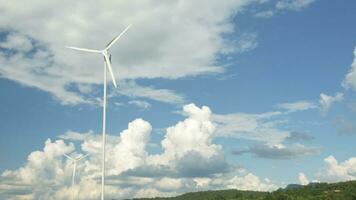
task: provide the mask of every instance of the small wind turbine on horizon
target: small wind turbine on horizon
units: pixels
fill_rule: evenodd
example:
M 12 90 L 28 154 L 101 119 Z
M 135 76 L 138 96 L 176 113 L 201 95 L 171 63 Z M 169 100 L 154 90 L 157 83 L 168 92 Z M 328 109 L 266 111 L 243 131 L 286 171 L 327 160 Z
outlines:
M 72 177 L 72 187 L 71 185 L 72 193 L 72 200 L 74 200 L 74 190 L 75 178 L 77 166 L 77 162 L 88 156 L 90 154 L 88 154 L 74 158 L 66 154 L 63 155 L 68 158 L 68 159 L 72 161 L 73 168 Z
M 116 89 L 117 87 L 111 64 L 111 55 L 109 55 L 108 51 L 113 44 L 131 27 L 131 24 L 125 28 L 122 32 L 111 41 L 107 44 L 105 48 L 101 50 L 83 48 L 68 46 L 66 47 L 68 48 L 76 50 L 85 52 L 102 54 L 104 57 L 104 79 L 103 110 L 103 119 L 102 140 L 102 170 L 101 191 L 101 200 L 104 200 L 104 196 L 105 174 L 105 154 L 106 132 L 106 110 L 107 82 L 107 69 L 108 69 L 111 76 L 113 83 Z

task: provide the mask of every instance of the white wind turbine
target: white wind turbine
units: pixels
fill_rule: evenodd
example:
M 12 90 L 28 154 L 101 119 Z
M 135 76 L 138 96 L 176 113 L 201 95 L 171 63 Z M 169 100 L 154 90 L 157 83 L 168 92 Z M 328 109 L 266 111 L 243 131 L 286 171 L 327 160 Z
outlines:
M 74 190 L 75 178 L 77 166 L 77 162 L 80 160 L 81 160 L 89 155 L 90 154 L 83 155 L 85 156 L 80 156 L 76 158 L 74 158 L 66 154 L 63 155 L 68 158 L 68 159 L 72 161 L 73 168 L 72 177 L 72 187 L 71 185 L 72 191 L 72 200 L 74 200 Z
M 70 46 L 66 48 L 68 48 L 80 51 L 88 52 L 93 53 L 98 53 L 103 55 L 104 57 L 104 84 L 103 105 L 103 118 L 102 139 L 102 170 L 101 191 L 101 200 L 104 200 L 104 196 L 105 174 L 105 154 L 106 132 L 106 96 L 107 83 L 106 85 L 107 79 L 107 69 L 108 69 L 115 87 L 116 88 L 117 86 L 114 75 L 112 70 L 111 61 L 111 54 L 110 57 L 108 51 L 113 44 L 131 27 L 131 24 L 125 28 L 122 32 L 106 45 L 106 47 L 102 50 L 89 49 L 85 48 L 73 47 Z

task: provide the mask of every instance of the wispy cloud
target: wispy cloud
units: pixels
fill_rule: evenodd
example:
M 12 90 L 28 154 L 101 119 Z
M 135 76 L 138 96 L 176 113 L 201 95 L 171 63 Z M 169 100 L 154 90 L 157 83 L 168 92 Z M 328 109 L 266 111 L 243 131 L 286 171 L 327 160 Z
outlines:
M 269 18 L 273 17 L 273 16 L 284 12 L 285 11 L 293 10 L 294 11 L 299 11 L 304 9 L 311 5 L 313 3 L 317 1 L 318 0 L 279 0 L 277 1 L 272 1 L 274 2 L 272 7 L 270 7 L 266 10 L 263 10 L 255 13 L 255 17 L 262 18 Z M 261 3 L 266 3 L 270 1 L 264 1 Z
M 317 108 L 317 107 L 313 102 L 307 101 L 296 101 L 298 102 L 286 103 L 282 103 L 277 105 L 278 108 L 283 109 L 288 111 L 286 112 L 294 112 L 307 110 Z
M 168 103 L 181 104 L 185 102 L 186 101 L 185 97 L 171 90 L 165 89 L 157 89 L 153 87 L 149 86 L 141 86 L 137 84 L 133 81 L 123 81 L 119 83 L 119 89 L 117 90 L 111 91 L 114 92 L 109 95 L 111 96 L 119 94 L 134 98 L 138 97 L 141 98 L 145 98 L 161 102 Z
M 132 100 L 128 102 L 129 104 L 134 105 L 138 107 L 143 110 L 146 110 L 150 108 L 151 106 L 151 104 L 145 101 L 136 100 Z
M 298 144 L 298 143 L 291 146 L 277 145 L 272 145 L 274 146 L 269 145 L 259 144 L 253 145 L 244 150 L 237 150 L 233 151 L 233 154 L 238 155 L 248 153 L 260 158 L 273 159 L 293 159 L 304 156 L 314 155 L 319 153 L 321 149 L 314 147 L 307 147 L 301 144 Z
M 300 10 L 307 7 L 308 6 L 313 3 L 317 1 L 318 0 L 281 0 L 276 3 L 276 9 L 283 10 Z
M 356 127 L 355 122 L 351 120 L 344 117 L 337 117 L 336 119 L 335 117 L 334 124 L 336 125 L 338 133 L 342 135 L 352 135 L 356 134 Z
M 289 135 L 289 131 L 282 129 L 278 127 L 281 123 L 285 123 L 285 121 L 280 119 L 276 119 L 277 116 L 280 116 L 284 113 L 280 112 L 266 112 L 268 113 L 256 114 L 239 113 L 227 114 L 213 114 L 213 120 L 217 125 L 217 137 L 229 137 L 242 138 L 252 140 L 265 142 L 269 144 L 279 144 L 283 142 Z
M 249 140 L 255 143 L 244 149 L 236 149 L 232 154 L 239 155 L 248 153 L 260 158 L 273 159 L 294 159 L 300 157 L 317 154 L 318 154 L 321 148 L 313 147 L 309 147 L 299 143 L 309 141 L 313 139 L 309 134 L 288 129 L 285 125 L 289 123 L 286 118 L 291 114 L 317 108 L 317 107 L 314 103 L 307 101 L 297 101 L 299 102 L 277 104 L 277 108 L 281 110 L 257 114 L 238 113 L 226 114 L 214 114 L 212 119 L 217 125 L 216 137 L 230 137 Z
M 314 139 L 314 137 L 304 132 L 300 132 L 293 131 L 289 133 L 291 134 L 285 139 L 288 141 L 294 142 L 298 142 L 309 141 Z

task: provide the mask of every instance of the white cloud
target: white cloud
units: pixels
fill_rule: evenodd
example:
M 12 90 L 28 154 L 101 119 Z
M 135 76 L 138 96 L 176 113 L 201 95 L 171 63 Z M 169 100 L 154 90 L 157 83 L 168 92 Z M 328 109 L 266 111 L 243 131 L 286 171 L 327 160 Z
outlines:
M 273 2 L 276 2 L 273 7 L 268 8 L 268 9 L 256 12 L 254 16 L 258 18 L 270 18 L 285 11 L 293 10 L 294 11 L 299 11 L 304 9 L 311 5 L 313 3 L 317 1 L 318 0 L 280 0 L 276 1 Z M 266 0 L 267 1 L 262 1 L 259 3 L 264 4 L 270 1 Z
M 255 175 L 251 173 L 248 173 L 247 175 L 240 177 L 236 176 L 229 180 L 228 179 L 228 183 L 227 187 L 233 189 L 245 190 L 262 191 L 271 191 L 277 189 L 277 186 L 271 183 L 262 181 L 261 182 L 260 178 Z
M 146 189 L 142 189 L 137 192 L 134 197 L 137 198 L 148 198 L 163 197 L 167 197 L 174 196 L 175 193 L 169 192 L 163 192 L 158 190 L 154 188 L 150 188 Z
M 201 188 L 207 188 L 209 185 L 211 181 L 211 178 L 203 177 L 197 177 L 199 178 L 195 178 L 192 180 L 196 183 L 196 187 Z
M 246 170 L 232 171 L 233 166 L 229 165 L 225 160 L 225 156 L 221 146 L 213 143 L 213 138 L 215 130 L 215 126 L 211 119 L 212 112 L 207 106 L 198 107 L 193 104 L 185 105 L 183 111 L 187 118 L 168 128 L 164 138 L 161 143 L 162 153 L 156 154 L 149 154 L 146 150 L 152 129 L 149 123 L 141 119 L 137 119 L 129 123 L 128 128 L 117 135 L 108 135 L 107 144 L 107 160 L 106 197 L 110 199 L 140 197 L 171 196 L 185 192 L 203 188 L 214 189 L 233 188 L 251 190 L 268 190 L 277 189 L 276 185 L 264 181 Z M 31 199 L 64 200 L 70 198 L 71 192 L 70 186 L 72 169 L 71 162 L 63 157 L 64 153 L 70 153 L 74 151 L 74 145 L 61 140 L 53 141 L 47 140 L 42 151 L 31 152 L 24 166 L 14 170 L 6 170 L 0 176 L 0 199 Z M 74 140 L 80 144 L 80 152 L 84 154 L 88 153 L 91 155 L 78 164 L 77 177 L 75 189 L 78 194 L 79 199 L 91 200 L 98 199 L 100 194 L 101 135 L 90 132 L 81 134 L 73 131 L 69 131 L 59 137 L 69 142 Z
M 326 165 L 324 169 L 320 171 L 318 175 L 320 180 L 322 181 L 333 182 L 344 181 L 355 180 L 356 178 L 356 157 L 352 157 L 347 160 L 344 161 L 339 163 L 334 156 L 330 155 L 330 156 L 324 159 L 324 161 Z
M 342 93 L 338 93 L 334 96 L 330 96 L 323 93 L 321 93 L 319 102 L 321 107 L 321 110 L 324 114 L 329 111 L 329 110 L 333 104 L 337 102 L 341 102 L 344 98 L 344 94 Z
M 120 135 L 120 142 L 111 149 L 108 150 L 108 168 L 113 170 L 108 170 L 108 174 L 116 175 L 126 170 L 131 169 L 144 164 L 147 156 L 147 152 L 145 150 L 149 140 L 150 133 L 152 129 L 151 125 L 147 122 L 141 119 L 137 119 L 129 123 L 128 129 L 124 130 Z
M 250 51 L 254 49 L 258 46 L 257 38 L 257 34 L 255 33 L 245 33 L 240 36 L 238 41 L 235 47 L 234 46 L 235 50 L 233 51 L 242 52 Z
M 119 83 L 119 89 L 114 91 L 111 95 L 119 94 L 134 98 L 134 97 L 138 97 L 151 99 L 157 101 L 168 103 L 173 103 L 180 104 L 186 102 L 185 97 L 179 94 L 178 94 L 171 90 L 165 89 L 158 89 L 148 86 L 141 86 L 137 84 L 133 81 L 123 81 Z
M 267 11 L 262 11 L 255 14 L 255 17 L 262 18 L 270 18 L 274 16 L 275 15 L 275 11 L 271 10 L 265 10 Z
M 229 137 L 242 138 L 246 139 L 259 141 L 267 143 L 272 145 L 281 143 L 290 135 L 289 131 L 280 128 L 277 126 L 286 122 L 279 119 L 275 119 L 275 117 L 283 115 L 283 112 L 266 112 L 268 113 L 256 114 L 239 113 L 227 114 L 213 114 L 213 121 L 217 124 L 217 128 L 216 137 Z
M 88 133 L 81 133 L 73 131 L 69 131 L 71 130 L 67 131 L 67 132 L 63 134 L 58 136 L 58 138 L 66 140 L 75 141 L 83 141 L 87 139 L 88 138 L 92 137 L 93 133 L 93 131 L 89 131 Z
M 128 103 L 136 106 L 143 110 L 146 110 L 150 108 L 151 106 L 151 104 L 145 101 L 136 100 L 132 100 L 128 102 Z
M 303 185 L 308 185 L 309 183 L 309 181 L 307 177 L 304 173 L 299 173 L 298 178 L 300 184 Z
M 347 89 L 352 88 L 350 89 L 356 90 L 356 46 L 353 53 L 354 55 L 354 59 L 351 65 L 351 68 L 347 75 L 346 74 L 345 78 L 342 83 L 342 86 Z
M 188 104 L 183 107 L 184 114 L 188 117 L 183 121 L 179 122 L 175 125 L 167 128 L 165 137 L 161 143 L 164 152 L 160 155 L 149 156 L 149 162 L 155 165 L 165 165 L 177 167 L 179 172 L 189 176 L 191 171 L 195 171 L 198 166 L 191 158 L 199 159 L 201 163 L 212 164 L 209 166 L 202 166 L 206 168 L 206 172 L 209 173 L 214 172 L 214 170 L 223 170 L 225 163 L 223 158 L 223 154 L 221 146 L 212 143 L 213 136 L 215 129 L 215 127 L 211 120 L 211 111 L 208 107 L 204 106 L 201 109 L 193 104 Z M 218 165 L 213 164 L 219 159 Z M 203 169 L 200 169 L 200 172 L 205 172 Z M 217 167 L 217 169 L 213 168 Z M 213 171 L 209 170 L 213 169 Z
M 276 8 L 280 10 L 300 10 L 308 6 L 312 3 L 316 1 L 317 0 L 281 0 L 276 3 Z
M 7 40 L 1 41 L 1 47 L 16 51 L 12 55 L 0 53 L 0 73 L 2 77 L 18 82 L 23 85 L 36 88 L 50 93 L 64 104 L 94 103 L 91 96 L 85 95 L 91 90 L 90 85 L 96 86 L 102 83 L 102 58 L 94 55 L 76 52 L 63 47 L 69 45 L 91 48 L 101 48 L 117 34 L 123 30 L 126 25 L 133 23 L 134 25 L 111 50 L 114 72 L 118 80 L 132 80 L 140 78 L 154 79 L 158 78 L 173 79 L 210 73 L 222 73 L 226 69 L 216 61 L 220 53 L 229 53 L 233 50 L 239 52 L 241 47 L 243 51 L 254 48 L 255 44 L 245 40 L 238 45 L 225 39 L 224 35 L 232 33 L 234 29 L 232 19 L 244 6 L 254 2 L 254 0 L 230 0 L 219 2 L 211 0 L 205 1 L 158 1 L 150 0 L 143 3 L 137 0 L 94 2 L 78 2 L 74 4 L 68 1 L 53 1 L 49 3 L 37 0 L 33 1 L 29 7 L 19 9 L 23 2 L 14 0 L 2 3 L 0 7 L 2 14 L 0 21 L 0 27 L 8 33 Z M 182 100 L 179 95 L 170 90 L 155 90 L 151 87 L 145 87 L 146 91 L 145 96 L 151 99 L 153 93 L 155 100 L 163 100 L 157 97 L 157 93 L 165 93 L 173 96 L 175 102 Z M 134 87 L 124 93 L 139 95 Z M 170 99 L 163 102 L 172 102 Z
M 5 41 L 1 42 L 0 43 L 0 47 L 3 48 L 11 50 L 18 50 L 26 52 L 30 51 L 33 48 L 32 43 L 30 39 L 24 35 L 17 33 L 11 33 L 7 35 Z
M 243 168 L 236 168 L 229 173 L 216 177 L 211 178 L 207 177 L 201 178 L 194 178 L 193 180 L 196 185 L 196 187 L 200 190 L 227 189 L 225 188 L 231 189 L 261 191 L 272 191 L 278 189 L 281 185 L 275 183 L 266 178 L 262 179 L 257 176 Z
M 282 103 L 277 105 L 278 108 L 288 110 L 286 111 L 291 112 L 302 111 L 312 109 L 317 107 L 313 102 L 305 101 L 296 101 L 298 102 L 286 103 Z
M 170 178 L 164 177 L 162 178 L 156 182 L 157 187 L 163 190 L 173 191 L 176 190 L 176 191 L 183 187 L 183 183 L 182 179 Z
M 217 130 L 214 136 L 217 137 L 232 137 L 254 141 L 254 144 L 244 149 L 239 148 L 239 149 L 233 151 L 233 154 L 238 155 L 248 153 L 260 158 L 275 159 L 294 159 L 298 157 L 318 154 L 320 149 L 316 147 L 312 147 L 304 146 L 303 144 L 295 143 L 312 139 L 312 137 L 307 134 L 289 130 L 284 126 L 288 124 L 287 116 L 298 111 L 303 111 L 316 108 L 316 105 L 311 102 L 305 101 L 298 101 L 298 102 L 278 104 L 277 107 L 284 110 L 280 111 L 267 112 L 258 114 L 239 113 L 225 114 L 213 114 L 212 119 L 217 126 Z M 289 142 L 287 147 L 284 144 L 285 142 Z

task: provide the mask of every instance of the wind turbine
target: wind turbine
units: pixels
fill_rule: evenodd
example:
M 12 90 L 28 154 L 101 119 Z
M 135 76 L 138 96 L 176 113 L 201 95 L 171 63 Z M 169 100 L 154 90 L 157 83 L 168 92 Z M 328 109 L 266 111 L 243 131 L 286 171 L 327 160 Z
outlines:
M 104 79 L 103 110 L 103 118 L 102 139 L 102 170 L 101 191 L 101 200 L 104 200 L 104 195 L 105 175 L 105 154 L 106 132 L 106 99 L 107 83 L 106 85 L 107 79 L 107 69 L 108 69 L 111 76 L 111 78 L 116 89 L 117 86 L 114 75 L 112 70 L 111 61 L 111 55 L 109 55 L 108 51 L 113 44 L 131 27 L 131 24 L 125 28 L 121 33 L 108 43 L 104 49 L 103 50 L 99 50 L 83 48 L 68 46 L 67 48 L 85 52 L 102 54 L 104 57 Z
M 74 158 L 66 154 L 63 155 L 68 158 L 68 159 L 72 161 L 73 168 L 72 177 L 72 200 L 74 200 L 74 190 L 75 178 L 77 166 L 77 162 L 82 159 L 88 156 L 90 154 L 83 155 L 85 156 L 80 156 L 76 158 Z

